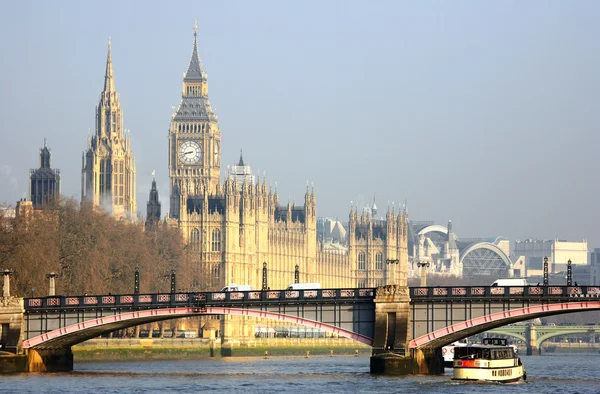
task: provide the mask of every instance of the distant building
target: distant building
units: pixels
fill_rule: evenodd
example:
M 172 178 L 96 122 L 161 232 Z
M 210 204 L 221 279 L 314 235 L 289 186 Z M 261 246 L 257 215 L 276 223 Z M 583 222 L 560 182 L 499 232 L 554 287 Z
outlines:
M 590 284 L 595 285 L 600 285 L 600 248 L 595 248 L 593 252 L 590 253 Z
M 242 156 L 242 152 L 240 150 L 240 158 L 238 164 L 231 166 L 230 170 L 227 175 L 227 179 L 235 181 L 238 187 L 241 188 L 244 183 L 254 186 L 256 182 L 255 181 L 255 177 L 253 174 L 252 169 L 249 165 L 245 164 Z
M 419 277 L 419 265 L 428 264 L 427 270 L 429 274 L 445 276 L 454 276 L 474 280 L 484 284 L 499 278 L 511 277 L 515 275 L 512 262 L 507 253 L 510 249 L 510 242 L 503 237 L 493 238 L 459 238 L 453 233 L 451 220 L 447 226 L 438 225 L 430 221 L 410 221 L 409 226 L 408 248 L 409 254 L 409 277 Z
M 513 259 L 524 256 L 528 276 L 543 274 L 543 261 L 544 257 L 548 257 L 548 272 L 554 274 L 567 270 L 567 263 L 570 259 L 572 264 L 580 266 L 584 265 L 588 265 L 588 246 L 586 240 L 572 242 L 563 240 L 537 240 L 529 239 L 522 241 L 516 240 L 513 251 Z
M 338 243 L 336 244 L 346 245 L 347 241 L 347 231 L 343 223 L 337 220 L 330 218 L 317 218 L 317 236 L 318 240 L 324 243 Z
M 150 225 L 159 221 L 161 217 L 161 202 L 160 204 L 155 177 L 152 182 L 151 189 L 149 193 L 149 201 L 147 202 L 147 206 L 146 225 Z
M 44 139 L 44 147 L 40 151 L 40 168 L 30 170 L 30 199 L 34 208 L 38 209 L 48 205 L 58 200 L 60 195 L 60 170 L 51 168 L 51 155 Z

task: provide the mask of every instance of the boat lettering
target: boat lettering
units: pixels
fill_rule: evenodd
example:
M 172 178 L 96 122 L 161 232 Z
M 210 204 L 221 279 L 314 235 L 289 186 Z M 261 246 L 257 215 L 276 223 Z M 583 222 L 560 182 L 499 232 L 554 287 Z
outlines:
M 496 370 L 492 371 L 492 376 L 503 377 L 512 376 L 512 369 L 499 369 L 501 370 Z

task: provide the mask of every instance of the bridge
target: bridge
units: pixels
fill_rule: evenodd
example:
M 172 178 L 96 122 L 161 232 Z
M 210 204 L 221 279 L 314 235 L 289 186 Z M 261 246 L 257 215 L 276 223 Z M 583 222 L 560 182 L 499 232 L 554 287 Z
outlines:
M 244 316 L 283 321 L 316 328 L 372 346 L 371 371 L 399 371 L 405 373 L 443 373 L 441 349 L 444 345 L 475 334 L 529 319 L 559 314 L 600 309 L 600 287 L 585 286 L 463 287 L 412 287 L 389 285 L 376 288 L 215 292 L 64 296 L 55 296 L 19 299 L 5 296 L 0 307 L 3 347 L 13 352 L 27 354 L 27 371 L 71 370 L 73 365 L 71 346 L 107 332 L 151 322 L 201 315 L 223 315 Z
M 522 340 L 526 345 L 526 349 L 527 355 L 541 354 L 541 346 L 543 342 L 553 337 L 572 334 L 589 334 L 600 333 L 600 325 L 543 325 L 524 324 L 520 325 L 513 325 L 505 326 L 488 331 L 489 333 L 493 334 L 509 336 Z

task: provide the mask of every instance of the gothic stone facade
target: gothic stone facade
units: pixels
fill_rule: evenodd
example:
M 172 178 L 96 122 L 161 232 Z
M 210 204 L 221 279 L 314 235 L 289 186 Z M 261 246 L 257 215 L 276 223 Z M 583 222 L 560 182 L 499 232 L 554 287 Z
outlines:
M 95 133 L 92 138 L 88 140 L 87 150 L 82 158 L 82 185 L 81 189 L 82 201 L 89 201 L 96 207 L 100 207 L 120 219 L 134 219 L 136 212 L 136 180 L 135 159 L 131 151 L 130 140 L 125 133 L 123 125 L 123 118 L 118 94 L 115 89 L 110 42 L 109 44 L 106 67 L 104 90 L 101 92 L 99 103 L 96 109 L 96 122 Z
M 208 101 L 207 75 L 204 71 L 198 54 L 196 33 L 194 33 L 194 46 L 188 69 L 183 79 L 182 100 L 172 120 L 169 132 L 170 214 L 167 222 L 180 230 L 198 262 L 198 276 L 190 286 L 206 289 L 217 289 L 231 283 L 248 284 L 257 289 L 262 287 L 263 263 L 267 265 L 268 288 L 281 289 L 294 282 L 296 265 L 300 274 L 299 282 L 320 282 L 323 288 L 350 287 L 372 287 L 387 284 L 406 285 L 407 258 L 407 214 L 389 209 L 384 220 L 378 220 L 368 213 L 359 215 L 354 208 L 349 217 L 349 243 L 346 250 L 330 251 L 317 241 L 316 228 L 316 201 L 314 190 L 306 190 L 303 206 L 280 205 L 277 191 L 267 187 L 265 178 L 253 182 L 249 177 L 227 174 L 224 183 L 220 182 L 220 161 L 221 133 L 218 126 L 218 120 Z

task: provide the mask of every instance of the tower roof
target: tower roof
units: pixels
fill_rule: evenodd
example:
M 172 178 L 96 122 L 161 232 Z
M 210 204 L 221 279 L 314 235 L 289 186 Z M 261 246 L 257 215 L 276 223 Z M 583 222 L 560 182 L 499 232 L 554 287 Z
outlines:
M 197 47 L 197 26 L 194 26 L 194 42 L 192 54 L 187 72 L 184 76 L 183 81 L 184 86 L 182 100 L 174 117 L 174 121 L 212 121 L 216 122 L 218 119 L 211 107 L 208 98 L 207 91 L 203 89 L 193 90 L 193 94 L 186 90 L 191 86 L 196 88 L 198 84 L 206 84 L 207 77 L 202 68 Z
M 105 77 L 104 92 L 115 92 L 114 79 L 112 61 L 111 46 L 111 42 L 109 37 L 108 46 L 108 50 L 106 66 Z
M 40 151 L 40 168 L 50 168 L 50 161 L 51 155 L 49 150 L 47 147 L 46 140 L 44 137 L 44 146 Z
M 205 78 L 205 74 L 203 70 L 198 51 L 197 46 L 197 26 L 195 22 L 194 29 L 194 41 L 193 50 L 188 69 L 184 78 L 184 81 L 192 81 L 201 80 Z

